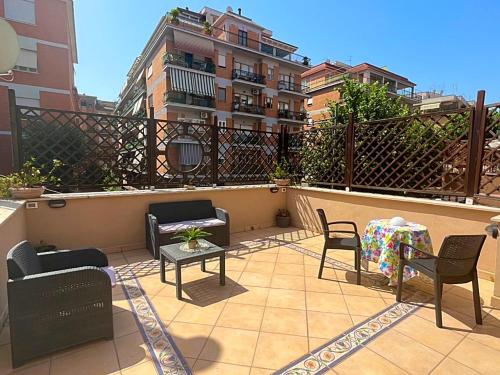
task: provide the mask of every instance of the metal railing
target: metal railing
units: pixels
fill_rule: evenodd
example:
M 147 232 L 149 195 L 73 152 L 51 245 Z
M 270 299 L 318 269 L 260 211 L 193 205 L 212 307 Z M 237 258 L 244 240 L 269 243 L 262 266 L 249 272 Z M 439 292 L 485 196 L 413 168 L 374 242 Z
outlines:
M 258 115 L 265 115 L 265 107 L 257 105 L 243 103 L 235 101 L 232 106 L 232 110 L 236 112 L 246 113 Z
M 283 81 L 278 81 L 278 90 L 283 90 L 295 92 L 299 93 L 303 93 L 305 92 L 305 88 L 303 85 L 294 83 L 295 82 Z
M 284 109 L 279 109 L 278 112 L 278 118 L 291 120 L 296 121 L 305 121 L 307 118 L 307 112 L 293 111 L 288 110 Z
M 233 81 L 235 79 L 247 81 L 253 83 L 264 85 L 266 84 L 266 77 L 263 75 L 238 69 L 233 69 L 232 73 L 232 77 Z
M 174 91 L 170 91 L 164 94 L 164 103 L 176 103 L 197 106 L 211 108 L 215 108 L 215 102 L 214 98 L 206 96 L 199 96 L 183 92 Z
M 196 59 L 197 58 L 188 59 L 185 55 L 179 54 L 168 53 L 164 55 L 164 65 L 169 64 L 183 67 L 200 71 L 215 74 L 215 64 L 211 61 Z

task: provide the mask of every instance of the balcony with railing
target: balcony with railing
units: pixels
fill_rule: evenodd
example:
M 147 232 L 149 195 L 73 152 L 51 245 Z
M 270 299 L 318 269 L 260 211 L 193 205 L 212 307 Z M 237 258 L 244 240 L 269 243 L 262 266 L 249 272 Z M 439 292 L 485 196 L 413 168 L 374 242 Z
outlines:
M 278 112 L 278 118 L 282 120 L 286 120 L 298 122 L 304 122 L 307 118 L 307 112 L 303 111 L 293 111 L 285 109 L 279 109 Z
M 213 97 L 196 95 L 188 93 L 176 91 L 170 91 L 165 94 L 164 99 L 164 103 L 168 105 L 177 104 L 188 106 L 203 107 L 209 110 L 215 108 L 215 101 Z
M 260 116 L 264 117 L 265 115 L 265 108 L 262 106 L 234 101 L 232 107 L 233 112 L 236 112 L 242 114 L 246 114 L 254 116 Z
M 305 95 L 305 88 L 303 85 L 292 82 L 286 81 L 278 81 L 278 90 L 284 92 L 292 92 L 298 94 Z
M 263 75 L 252 72 L 251 72 L 244 70 L 237 69 L 233 69 L 232 74 L 232 79 L 234 80 L 243 81 L 250 84 L 251 85 L 256 85 L 265 86 L 266 84 L 266 77 Z
M 191 69 L 199 71 L 208 73 L 215 74 L 215 64 L 210 60 L 204 60 L 193 58 L 186 58 L 186 56 L 182 54 L 168 53 L 164 55 L 164 59 L 163 61 L 164 65 L 173 65 Z

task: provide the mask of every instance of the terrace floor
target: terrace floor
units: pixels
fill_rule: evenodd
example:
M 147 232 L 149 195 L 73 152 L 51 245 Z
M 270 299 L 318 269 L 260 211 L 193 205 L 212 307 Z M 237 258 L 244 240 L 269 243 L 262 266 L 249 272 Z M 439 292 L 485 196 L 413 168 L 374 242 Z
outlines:
M 355 285 L 352 252 L 331 251 L 322 281 L 317 279 L 319 256 L 323 243 L 322 236 L 302 230 L 272 228 L 233 235 L 231 249 L 226 258 L 226 287 L 218 286 L 218 261 L 207 263 L 207 273 L 202 273 L 198 264 L 183 268 L 183 302 L 175 299 L 174 273 L 167 267 L 167 285 L 159 281 L 159 266 L 145 250 L 111 254 L 109 259 L 119 272 L 122 282 L 113 289 L 115 340 L 93 342 L 34 361 L 15 371 L 21 374 L 150 374 L 161 373 L 232 374 L 262 374 L 279 373 L 310 374 L 321 373 L 344 374 L 429 374 L 500 374 L 500 311 L 488 307 L 494 284 L 480 279 L 484 326 L 474 325 L 471 285 L 445 287 L 443 298 L 443 316 L 445 329 L 435 328 L 431 284 L 423 278 L 414 278 L 405 284 L 405 298 L 409 303 L 396 304 L 394 289 L 384 285 L 384 278 L 371 263 L 369 272 L 364 272 L 363 285 Z M 8 327 L 0 334 L 0 374 L 11 372 L 8 332 Z

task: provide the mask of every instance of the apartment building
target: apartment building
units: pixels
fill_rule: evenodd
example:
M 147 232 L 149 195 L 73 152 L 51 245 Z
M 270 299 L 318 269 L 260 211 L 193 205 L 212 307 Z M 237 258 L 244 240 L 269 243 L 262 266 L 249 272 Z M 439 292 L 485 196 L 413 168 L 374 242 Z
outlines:
M 330 117 L 328 104 L 331 102 L 337 102 L 341 101 L 341 89 L 344 77 L 347 76 L 360 82 L 367 83 L 377 82 L 388 85 L 388 91 L 390 95 L 399 96 L 411 106 L 421 100 L 414 90 L 416 84 L 412 82 L 405 77 L 394 73 L 384 68 L 378 67 L 368 63 L 364 63 L 353 66 L 337 61 L 332 62 L 328 60 L 311 68 L 302 74 L 302 83 L 304 88 L 304 92 L 311 96 L 305 100 L 305 108 L 308 114 L 309 122 L 319 121 Z
M 414 104 L 414 108 L 422 112 L 432 112 L 450 110 L 455 110 L 463 108 L 471 107 L 476 103 L 472 102 L 468 102 L 463 96 L 452 94 L 443 94 L 443 92 L 431 91 L 421 92 L 417 94 L 420 99 L 419 102 Z
M 8 21 L 17 33 L 21 51 L 16 65 L 13 70 L 14 74 L 12 80 L 0 79 L 0 157 L 0 173 L 8 173 L 12 168 L 12 157 L 10 124 L 8 113 L 8 89 L 15 89 L 16 103 L 22 105 L 73 110 L 78 108 L 77 95 L 74 83 L 74 65 L 77 61 L 77 55 L 73 4 L 73 0 L 0 0 L 0 16 Z
M 297 47 L 274 38 L 272 32 L 242 14 L 241 9 L 234 13 L 230 7 L 224 12 L 205 7 L 199 12 L 179 8 L 162 18 L 140 56 L 135 61 L 128 74 L 117 104 L 117 113 L 124 115 L 138 115 L 148 113 L 150 106 L 154 107 L 154 116 L 160 119 L 211 124 L 215 122 L 221 127 L 255 130 L 278 131 L 281 125 L 289 126 L 292 130 L 301 128 L 306 118 L 303 104 L 306 97 L 301 85 L 301 74 L 308 69 L 309 59 L 296 54 Z
M 78 94 L 78 100 L 79 110 L 83 112 L 95 113 L 100 114 L 113 114 L 115 110 L 116 106 L 116 102 L 103 100 L 99 99 L 95 96 L 88 95 L 84 94 Z

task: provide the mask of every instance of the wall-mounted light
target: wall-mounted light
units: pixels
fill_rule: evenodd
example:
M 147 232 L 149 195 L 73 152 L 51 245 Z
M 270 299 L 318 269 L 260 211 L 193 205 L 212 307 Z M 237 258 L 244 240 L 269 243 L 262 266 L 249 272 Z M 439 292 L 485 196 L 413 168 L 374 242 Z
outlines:
M 278 187 L 274 186 L 272 187 L 270 187 L 270 192 L 273 193 L 277 193 L 279 191 Z
M 66 206 L 66 200 L 62 199 L 57 199 L 55 200 L 50 200 L 49 199 L 48 204 L 50 208 L 62 208 Z

